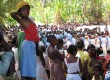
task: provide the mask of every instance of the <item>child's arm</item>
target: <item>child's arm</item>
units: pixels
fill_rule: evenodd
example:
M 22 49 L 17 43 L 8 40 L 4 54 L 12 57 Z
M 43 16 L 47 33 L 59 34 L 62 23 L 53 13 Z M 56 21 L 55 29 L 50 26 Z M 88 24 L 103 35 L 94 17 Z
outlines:
M 106 64 L 106 68 L 109 68 L 110 63 L 110 59 L 108 59 Z
M 82 65 L 80 57 L 79 59 L 79 65 L 80 71 L 82 74 Z
M 88 60 L 84 61 L 83 72 L 83 74 L 88 74 L 88 68 L 87 67 L 88 61 L 86 61 Z
M 45 67 L 45 60 L 43 56 L 43 52 L 39 49 L 35 50 L 37 51 L 37 56 L 39 56 L 41 60 L 43 66 Z
M 67 75 L 67 67 L 65 61 L 64 64 L 64 71 Z
M 58 59 L 64 62 L 64 58 L 60 53 L 58 50 L 55 50 L 54 54 L 58 57 Z

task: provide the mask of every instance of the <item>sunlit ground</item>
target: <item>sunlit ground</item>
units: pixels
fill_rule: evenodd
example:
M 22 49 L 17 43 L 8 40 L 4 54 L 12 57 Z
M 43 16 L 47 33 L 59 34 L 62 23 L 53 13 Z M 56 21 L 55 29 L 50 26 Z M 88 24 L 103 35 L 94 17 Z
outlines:
M 101 31 L 104 31 L 104 27 L 105 29 L 106 25 L 97 25 L 85 26 L 86 25 L 78 27 L 77 26 L 77 30 L 80 30 L 82 28 L 83 31 L 85 27 L 86 28 L 92 29 L 98 27 L 100 27 Z M 106 26 L 108 27 L 108 31 L 110 31 L 110 25 Z

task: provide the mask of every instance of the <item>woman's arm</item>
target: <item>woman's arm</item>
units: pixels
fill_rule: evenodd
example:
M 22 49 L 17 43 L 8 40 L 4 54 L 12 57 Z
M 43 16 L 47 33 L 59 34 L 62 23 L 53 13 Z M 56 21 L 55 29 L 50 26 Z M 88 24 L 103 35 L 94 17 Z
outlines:
M 23 19 L 21 19 L 19 14 L 16 12 L 12 12 L 11 15 L 11 17 L 17 21 L 19 24 L 20 22 L 20 24 L 24 29 L 25 27 L 25 21 L 24 23 Z

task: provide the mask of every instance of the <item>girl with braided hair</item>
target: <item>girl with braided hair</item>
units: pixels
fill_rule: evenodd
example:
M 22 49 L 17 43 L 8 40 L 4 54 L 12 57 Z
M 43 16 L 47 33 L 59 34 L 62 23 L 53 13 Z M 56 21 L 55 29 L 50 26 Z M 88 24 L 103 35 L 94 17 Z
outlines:
M 65 59 L 65 65 L 66 63 L 65 68 L 65 69 L 67 72 L 67 76 L 66 80 L 82 80 L 79 73 L 80 72 L 82 71 L 82 66 L 81 61 L 79 57 L 76 57 L 77 51 L 77 47 L 74 45 L 70 45 L 68 49 L 67 48 L 68 55 Z

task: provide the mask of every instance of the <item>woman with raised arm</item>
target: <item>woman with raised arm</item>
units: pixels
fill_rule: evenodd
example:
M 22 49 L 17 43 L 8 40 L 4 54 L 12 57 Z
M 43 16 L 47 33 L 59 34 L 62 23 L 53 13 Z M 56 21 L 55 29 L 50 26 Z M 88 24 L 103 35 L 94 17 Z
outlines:
M 29 16 L 30 9 L 30 5 L 26 2 L 22 1 L 18 3 L 17 8 L 17 12 L 12 12 L 11 15 L 13 19 L 15 19 L 19 24 L 20 22 L 20 24 L 24 30 L 25 36 L 25 40 L 22 42 L 20 55 L 21 57 L 20 64 L 21 72 L 22 80 L 36 80 L 36 50 L 37 44 L 39 41 L 38 32 L 36 28 L 37 28 L 35 23 L 31 20 L 30 20 L 28 16 Z

